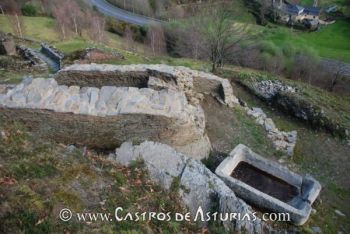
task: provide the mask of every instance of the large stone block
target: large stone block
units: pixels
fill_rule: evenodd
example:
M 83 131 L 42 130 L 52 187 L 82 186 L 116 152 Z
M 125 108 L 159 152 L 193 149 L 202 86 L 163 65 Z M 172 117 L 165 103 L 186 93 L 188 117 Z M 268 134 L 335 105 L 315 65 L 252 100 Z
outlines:
M 240 144 L 230 154 L 218 167 L 215 172 L 238 196 L 256 206 L 274 212 L 289 214 L 290 221 L 298 225 L 304 224 L 308 219 L 311 212 L 311 206 L 320 193 L 321 187 L 320 183 L 310 176 L 301 176 L 276 163 L 263 158 L 255 153 L 244 145 Z
M 200 218 L 202 213 L 205 220 L 207 213 L 212 214 L 216 212 L 222 214 L 222 217 L 231 217 L 234 213 L 236 218 L 232 219 L 230 218 L 219 220 L 227 230 L 246 233 L 268 233 L 272 229 L 257 217 L 251 207 L 242 200 L 238 198 L 232 190 L 218 177 L 213 173 L 202 163 L 176 151 L 170 146 L 156 142 L 144 142 L 140 145 L 136 145 L 126 142 L 118 149 L 116 149 L 116 154 L 110 158 L 123 165 L 128 165 L 133 161 L 139 159 L 143 160 L 152 180 L 156 182 L 165 189 L 169 190 L 175 179 L 179 182 L 179 194 L 184 203 L 188 208 L 191 214 L 191 217 L 194 221 L 197 211 L 199 215 L 197 221 L 199 225 L 206 225 L 207 221 Z M 245 219 L 237 218 L 239 215 L 247 217 Z
M 0 55 L 15 55 L 17 54 L 16 50 L 16 46 L 14 40 L 9 38 L 3 38 L 5 39 L 0 39 Z

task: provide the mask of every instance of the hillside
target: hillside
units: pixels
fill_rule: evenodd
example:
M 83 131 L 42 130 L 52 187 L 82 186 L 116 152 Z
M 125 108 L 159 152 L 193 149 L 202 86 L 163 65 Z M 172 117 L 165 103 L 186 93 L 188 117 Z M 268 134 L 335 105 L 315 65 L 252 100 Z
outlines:
M 202 228 L 191 222 L 162 222 L 155 220 L 140 222 L 125 221 L 120 223 L 100 222 L 61 222 L 56 216 L 60 209 L 69 207 L 75 210 L 86 210 L 90 212 L 113 212 L 116 207 L 121 206 L 130 211 L 156 211 L 185 212 L 186 210 L 177 192 L 182 189 L 178 181 L 173 182 L 171 191 L 165 190 L 152 180 L 145 164 L 138 161 L 128 167 L 107 160 L 116 150 L 89 149 L 83 146 L 66 145 L 39 138 L 26 127 L 18 123 L 5 124 L 0 120 L 0 193 L 2 197 L 0 217 L 4 220 L 0 226 L 0 232 L 10 233 L 25 232 L 34 233 L 85 232 L 107 233 L 111 232 L 214 233 L 224 233 L 223 227 L 211 222 L 208 228 Z M 219 162 L 238 144 L 245 144 L 255 152 L 300 174 L 311 174 L 320 181 L 323 187 L 320 198 L 315 202 L 309 221 L 301 227 L 283 223 L 268 223 L 278 230 L 290 230 L 303 233 L 315 233 L 313 228 L 318 227 L 325 233 L 345 232 L 350 229 L 348 218 L 350 211 L 350 190 L 348 176 L 349 165 L 348 154 L 350 148 L 348 140 L 338 134 L 333 135 L 322 126 L 314 126 L 291 115 L 261 98 L 254 90 L 254 82 L 265 80 L 279 81 L 294 87 L 300 91 L 293 100 L 319 107 L 328 116 L 342 127 L 350 128 L 350 100 L 348 96 L 340 96 L 298 81 L 294 81 L 262 71 L 253 70 L 227 64 L 215 73 L 220 76 L 229 80 L 235 95 L 250 107 L 259 107 L 273 120 L 278 128 L 283 131 L 298 131 L 298 136 L 294 156 L 290 157 L 284 153 L 275 149 L 264 128 L 248 115 L 243 107 L 238 105 L 230 108 L 219 102 L 216 96 L 206 95 L 199 101 L 206 115 L 206 132 L 212 143 L 213 151 L 209 158 L 203 161 L 208 168 L 214 171 Z M 107 41 L 103 43 L 93 42 L 84 31 L 81 36 L 73 36 L 63 40 L 55 28 L 56 23 L 54 19 L 46 17 L 23 17 L 26 40 L 17 37 L 16 43 L 25 45 L 31 48 L 40 48 L 40 42 L 45 41 L 54 46 L 65 54 L 65 65 L 82 60 L 78 55 L 87 48 L 96 48 L 108 54 L 113 52 L 123 55 L 124 59 L 111 59 L 94 61 L 98 63 L 119 65 L 130 64 L 166 64 L 174 66 L 184 66 L 203 71 L 209 72 L 211 63 L 199 60 L 171 57 L 165 54 L 155 56 L 148 52 L 146 43 L 135 42 L 136 50 L 128 51 L 126 39 L 118 35 L 107 32 Z M 252 31 L 262 32 L 264 41 L 272 44 L 271 54 L 282 54 L 288 59 L 287 49 L 298 51 L 309 50 L 323 57 L 332 58 L 350 62 L 350 48 L 348 43 L 350 22 L 343 20 L 312 33 L 293 30 L 274 25 L 262 26 L 256 25 L 253 18 L 244 10 L 240 24 L 248 24 Z M 23 76 L 50 77 L 49 72 L 2 68 L 3 64 L 12 62 L 8 56 L 1 56 L 0 65 L 0 84 L 10 84 L 19 83 Z M 10 23 L 4 16 L 0 14 L 0 30 L 7 33 L 13 33 Z M 241 11 L 243 6 L 241 1 L 236 11 Z M 188 1 L 175 1 L 181 5 Z M 346 216 L 339 215 L 338 210 Z

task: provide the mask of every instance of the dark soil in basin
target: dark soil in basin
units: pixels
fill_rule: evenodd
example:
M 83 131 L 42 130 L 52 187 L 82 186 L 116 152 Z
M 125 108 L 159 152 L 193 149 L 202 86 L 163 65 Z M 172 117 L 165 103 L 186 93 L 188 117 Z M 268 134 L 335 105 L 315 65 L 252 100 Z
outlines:
M 297 188 L 280 179 L 257 168 L 245 162 L 240 162 L 234 170 L 231 175 L 233 177 L 251 186 L 260 191 L 280 200 L 287 203 L 299 194 Z

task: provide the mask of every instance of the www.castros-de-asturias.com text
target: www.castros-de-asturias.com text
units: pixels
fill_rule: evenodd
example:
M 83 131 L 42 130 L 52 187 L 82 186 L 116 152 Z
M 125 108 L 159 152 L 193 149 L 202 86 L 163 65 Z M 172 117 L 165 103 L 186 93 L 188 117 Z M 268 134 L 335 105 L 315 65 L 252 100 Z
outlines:
M 141 221 L 150 221 L 154 220 L 167 222 L 174 221 L 180 222 L 185 221 L 190 222 L 194 221 L 194 222 L 225 221 L 232 221 L 236 220 L 245 221 L 253 221 L 259 218 L 258 216 L 256 212 L 250 213 L 231 213 L 209 212 L 204 212 L 201 206 L 195 213 L 188 212 L 186 213 L 158 212 L 127 212 L 121 207 L 119 207 L 114 210 L 114 213 L 109 213 L 77 212 L 73 212 L 69 209 L 62 209 L 59 214 L 59 218 L 65 222 L 74 220 L 80 222 L 115 222 L 132 221 L 136 222 Z M 259 216 L 263 221 L 273 221 L 286 222 L 290 221 L 290 213 L 264 213 Z

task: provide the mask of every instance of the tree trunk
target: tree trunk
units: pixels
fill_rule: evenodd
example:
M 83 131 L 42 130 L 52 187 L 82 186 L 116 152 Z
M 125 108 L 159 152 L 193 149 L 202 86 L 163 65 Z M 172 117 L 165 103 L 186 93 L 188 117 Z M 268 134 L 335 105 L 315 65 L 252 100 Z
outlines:
M 19 37 L 23 37 L 21 25 L 20 20 L 17 14 L 15 14 L 17 26 L 17 30 L 18 30 Z

